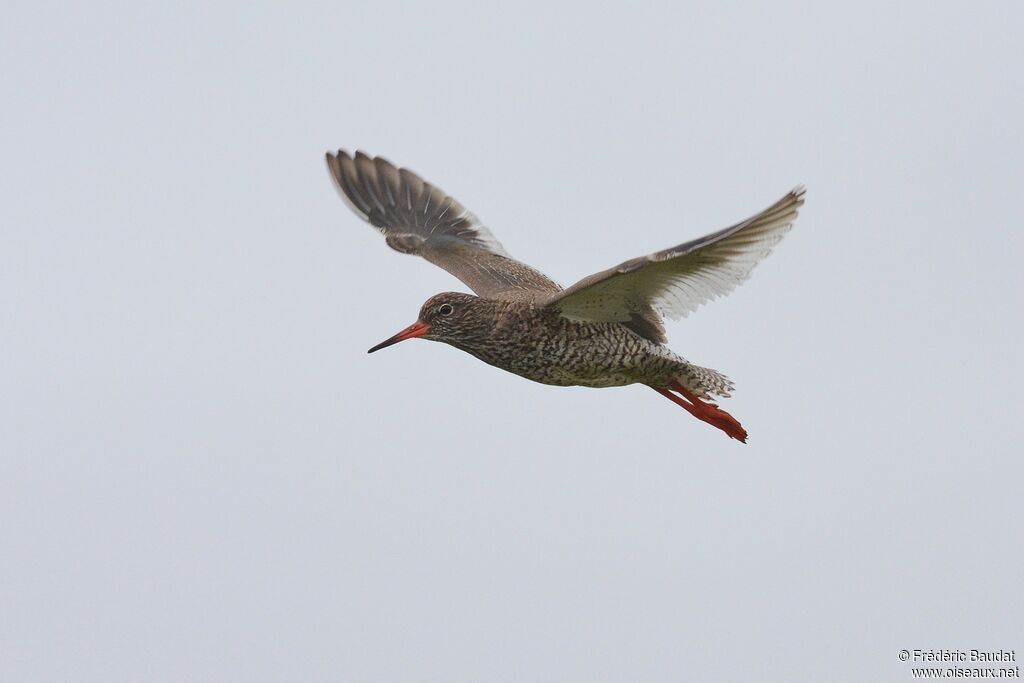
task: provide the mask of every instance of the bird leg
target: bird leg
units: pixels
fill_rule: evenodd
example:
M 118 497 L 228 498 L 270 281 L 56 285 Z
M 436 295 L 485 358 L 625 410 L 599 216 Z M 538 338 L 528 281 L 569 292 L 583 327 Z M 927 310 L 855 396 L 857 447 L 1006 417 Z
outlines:
M 672 382 L 671 389 L 651 386 L 653 389 L 686 410 L 695 417 L 723 431 L 730 437 L 746 443 L 747 432 L 738 421 L 727 412 L 721 409 L 714 403 L 704 402 L 678 382 Z M 676 395 L 672 390 L 677 392 L 681 395 Z

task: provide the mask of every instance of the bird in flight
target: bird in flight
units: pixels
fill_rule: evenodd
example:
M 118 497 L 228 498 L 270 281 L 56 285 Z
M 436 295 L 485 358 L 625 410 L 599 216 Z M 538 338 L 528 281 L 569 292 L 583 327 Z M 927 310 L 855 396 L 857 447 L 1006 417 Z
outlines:
M 693 364 L 669 349 L 662 316 L 677 320 L 714 298 L 728 294 L 743 281 L 791 227 L 804 200 L 804 188 L 798 187 L 755 216 L 703 237 L 592 274 L 564 289 L 537 270 L 511 257 L 489 230 L 456 200 L 406 168 L 398 168 L 383 158 L 341 150 L 326 155 L 327 165 L 340 194 L 354 212 L 382 232 L 389 247 L 402 253 L 417 255 L 446 270 L 472 289 L 475 295 L 447 292 L 432 296 L 421 306 L 416 322 L 370 349 L 370 353 L 407 339 L 420 338 L 442 342 L 462 350 L 491 365 L 540 383 L 561 386 L 612 387 L 641 382 L 731 437 L 745 443 L 748 433 L 735 418 L 711 401 L 713 396 L 728 397 L 734 384 L 721 372 Z

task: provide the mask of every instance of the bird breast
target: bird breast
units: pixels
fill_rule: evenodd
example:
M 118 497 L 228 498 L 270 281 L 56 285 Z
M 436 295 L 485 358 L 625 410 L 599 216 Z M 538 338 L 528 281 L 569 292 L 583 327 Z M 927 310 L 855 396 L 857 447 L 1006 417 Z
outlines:
M 619 323 L 588 323 L 569 320 L 554 312 L 523 304 L 509 303 L 495 311 L 493 323 L 472 339 L 452 340 L 452 344 L 489 364 L 540 383 L 562 386 L 610 387 L 635 383 L 666 384 L 678 373 L 683 360 L 665 347 L 643 338 Z

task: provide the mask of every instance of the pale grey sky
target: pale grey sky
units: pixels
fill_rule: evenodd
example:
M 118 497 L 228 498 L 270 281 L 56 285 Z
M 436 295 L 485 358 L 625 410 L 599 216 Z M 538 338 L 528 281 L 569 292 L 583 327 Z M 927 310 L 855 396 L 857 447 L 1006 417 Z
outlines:
M 1020 427 L 1024 154 L 1024 12 L 1020 3 L 622 4 L 341 3 L 318 6 L 154 3 L 7 3 L 0 33 L 3 162 L 0 168 L 0 679 L 7 681 L 911 681 L 900 648 L 1015 648 L 1024 656 Z M 672 349 L 732 376 L 738 391 L 725 405 L 752 434 L 744 447 L 646 389 L 553 389 L 503 373 L 439 343 L 409 342 L 368 357 L 365 349 L 410 323 L 430 294 L 465 287 L 430 264 L 394 253 L 336 197 L 322 153 L 340 146 L 386 156 L 448 190 L 487 223 L 510 252 L 563 282 L 721 227 L 762 209 L 799 182 L 809 187 L 797 226 L 743 288 L 669 327 Z

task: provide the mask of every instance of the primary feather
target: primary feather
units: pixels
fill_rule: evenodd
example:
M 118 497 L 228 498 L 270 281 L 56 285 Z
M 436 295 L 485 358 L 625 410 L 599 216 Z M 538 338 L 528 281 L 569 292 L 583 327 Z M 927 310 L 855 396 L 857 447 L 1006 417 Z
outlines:
M 561 290 L 559 286 L 537 270 L 511 257 L 488 229 L 461 204 L 408 169 L 398 168 L 382 157 L 372 158 L 359 151 L 353 156 L 342 149 L 335 154 L 327 153 L 326 158 L 333 179 L 342 196 L 355 212 L 382 232 L 388 245 L 399 252 L 418 255 L 454 275 L 479 295 L 494 298 L 521 298 L 538 299 Z
M 550 297 L 543 303 L 556 309 L 565 317 L 576 320 L 602 322 L 625 322 L 653 311 L 668 318 L 679 319 L 709 300 L 727 294 L 744 281 L 758 262 L 764 258 L 791 227 L 803 202 L 804 188 L 798 187 L 770 207 L 745 221 L 695 240 L 643 257 L 629 260 L 615 267 L 589 276 Z

